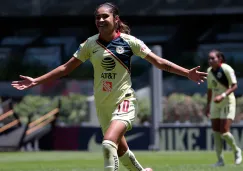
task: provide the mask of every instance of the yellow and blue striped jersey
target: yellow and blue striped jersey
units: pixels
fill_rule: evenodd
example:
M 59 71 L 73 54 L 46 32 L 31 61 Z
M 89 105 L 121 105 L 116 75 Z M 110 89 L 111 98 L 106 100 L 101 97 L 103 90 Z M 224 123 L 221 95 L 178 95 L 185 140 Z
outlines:
M 208 72 L 207 81 L 208 89 L 212 89 L 212 97 L 216 97 L 216 96 L 221 94 L 225 92 L 226 90 L 232 86 L 232 84 L 236 84 L 237 83 L 237 79 L 236 78 L 235 73 L 232 67 L 227 64 L 223 63 L 221 66 L 221 67 L 214 71 L 212 68 L 213 67 L 209 67 L 207 71 Z M 230 100 L 235 98 L 234 93 L 232 93 L 227 97 L 229 101 Z
M 95 101 L 97 106 L 102 105 L 108 105 L 117 104 L 124 100 L 128 96 L 134 96 L 134 92 L 132 88 L 131 77 L 131 57 L 134 55 L 144 58 L 152 51 L 141 41 L 133 36 L 122 33 L 118 33 L 118 34 L 112 41 L 106 42 L 99 38 L 99 34 L 93 36 L 87 39 L 84 43 L 80 44 L 79 49 L 74 53 L 74 57 L 75 57 L 84 62 L 89 59 L 93 65 L 94 71 L 94 91 Z

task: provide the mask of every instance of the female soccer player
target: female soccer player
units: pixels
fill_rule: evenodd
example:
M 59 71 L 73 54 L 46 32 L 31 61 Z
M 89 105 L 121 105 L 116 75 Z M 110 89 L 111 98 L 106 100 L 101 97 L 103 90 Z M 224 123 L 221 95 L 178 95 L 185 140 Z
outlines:
M 208 69 L 208 76 L 207 80 L 208 84 L 208 90 L 207 95 L 208 93 L 207 110 L 207 116 L 211 115 L 212 126 L 214 133 L 214 138 L 216 153 L 218 158 L 218 162 L 213 166 L 224 166 L 224 161 L 222 153 L 223 144 L 222 143 L 222 138 L 226 141 L 228 145 L 230 145 L 234 152 L 235 156 L 235 164 L 240 164 L 242 161 L 241 149 L 237 146 L 235 140 L 233 136 L 230 132 L 230 127 L 233 120 L 234 120 L 236 107 L 236 102 L 234 92 L 237 88 L 237 82 L 236 77 L 234 71 L 230 66 L 225 63 L 225 57 L 223 53 L 217 50 L 212 50 L 209 54 L 208 58 L 210 67 Z
M 25 76 L 19 76 L 24 80 L 18 81 L 13 81 L 12 86 L 19 90 L 23 90 L 43 83 L 48 81 L 52 81 L 58 78 L 68 74 L 82 63 L 89 59 L 92 63 L 94 68 L 94 92 L 98 118 L 104 135 L 104 138 L 102 143 L 104 159 L 104 171 L 117 171 L 119 166 L 119 159 L 126 168 L 131 171 L 152 171 L 150 168 L 144 169 L 136 159 L 133 153 L 129 149 L 124 134 L 132 128 L 132 123 L 136 115 L 137 109 L 137 101 L 133 90 L 131 87 L 131 56 L 134 54 L 145 59 L 160 69 L 186 77 L 200 84 L 204 80 L 208 73 L 198 72 L 199 66 L 190 70 L 181 67 L 157 56 L 141 41 L 130 35 L 130 28 L 120 20 L 118 8 L 114 5 L 110 3 L 105 3 L 99 6 L 98 6 L 95 12 L 95 22 L 99 32 L 99 34 L 92 36 L 82 43 L 71 59 L 66 63 L 58 67 L 52 71 L 44 75 L 37 78 L 33 78 Z

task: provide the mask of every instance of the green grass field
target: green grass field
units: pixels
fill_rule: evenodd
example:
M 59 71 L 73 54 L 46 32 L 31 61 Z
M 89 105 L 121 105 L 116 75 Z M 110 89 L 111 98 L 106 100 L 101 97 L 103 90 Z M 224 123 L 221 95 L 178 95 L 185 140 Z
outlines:
M 14 153 L 0 153 L 0 171 L 103 171 L 103 162 L 101 153 L 75 152 L 22 152 Z M 215 162 L 216 158 L 214 152 L 135 152 L 138 159 L 145 167 L 152 167 L 154 171 L 220 171 L 218 170 L 227 171 L 238 171 L 243 170 L 243 164 L 236 166 L 233 163 L 233 156 L 230 152 L 225 153 L 226 165 L 225 167 L 216 168 L 212 168 L 210 165 Z M 121 165 L 119 171 L 126 171 Z

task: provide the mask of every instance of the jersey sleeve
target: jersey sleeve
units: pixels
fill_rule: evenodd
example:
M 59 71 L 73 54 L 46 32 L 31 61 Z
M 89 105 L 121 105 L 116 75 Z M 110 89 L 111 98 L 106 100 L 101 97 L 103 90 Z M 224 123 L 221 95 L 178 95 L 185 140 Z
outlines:
M 235 77 L 235 72 L 232 67 L 228 66 L 229 67 L 225 67 L 224 70 L 226 76 L 229 82 L 229 85 L 236 84 L 237 82 L 236 75 Z
M 79 48 L 78 49 L 73 55 L 75 57 L 83 62 L 84 62 L 90 58 L 89 48 L 88 44 L 88 40 L 87 39 L 84 43 L 80 44 Z
M 134 37 L 131 37 L 130 41 L 130 45 L 134 55 L 139 56 L 142 58 L 145 58 L 151 51 L 145 44 L 144 42 Z
M 212 89 L 212 84 L 210 70 L 211 72 L 211 68 L 208 68 L 207 71 L 208 74 L 207 79 L 207 87 L 208 89 Z

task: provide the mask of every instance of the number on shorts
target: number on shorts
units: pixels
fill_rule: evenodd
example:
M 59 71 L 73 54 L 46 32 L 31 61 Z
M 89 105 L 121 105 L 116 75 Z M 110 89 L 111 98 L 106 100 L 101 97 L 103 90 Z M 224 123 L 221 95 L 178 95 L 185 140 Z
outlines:
M 118 107 L 118 112 L 122 111 L 123 112 L 128 112 L 129 106 L 129 100 L 124 100 Z
M 224 107 L 224 113 L 227 114 L 229 113 L 229 106 L 228 105 Z

